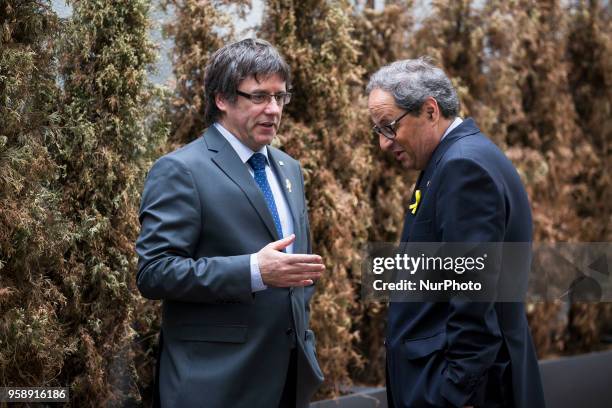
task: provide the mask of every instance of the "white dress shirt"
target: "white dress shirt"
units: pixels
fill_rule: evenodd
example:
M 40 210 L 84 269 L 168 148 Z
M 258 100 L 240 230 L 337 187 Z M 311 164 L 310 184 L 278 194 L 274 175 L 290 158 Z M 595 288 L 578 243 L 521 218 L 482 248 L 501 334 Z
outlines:
M 460 117 L 456 117 L 452 123 L 448 127 L 440 140 L 440 142 L 445 138 L 447 134 L 448 134 L 454 129 L 462 123 L 463 121 Z
M 252 177 L 254 177 L 254 170 L 247 162 L 254 153 L 262 153 L 266 158 L 266 177 L 273 195 L 282 228 L 283 238 L 293 234 L 294 230 L 293 221 L 289 207 L 281 188 L 280 184 L 270 165 L 267 149 L 267 146 L 262 147 L 258 152 L 255 152 L 244 144 L 235 136 L 221 125 L 218 121 L 214 125 L 229 143 L 236 152 L 248 170 Z M 250 256 L 250 267 L 252 291 L 254 292 L 266 289 L 267 287 L 262 280 L 256 253 Z M 293 243 L 284 250 L 288 253 L 293 253 Z

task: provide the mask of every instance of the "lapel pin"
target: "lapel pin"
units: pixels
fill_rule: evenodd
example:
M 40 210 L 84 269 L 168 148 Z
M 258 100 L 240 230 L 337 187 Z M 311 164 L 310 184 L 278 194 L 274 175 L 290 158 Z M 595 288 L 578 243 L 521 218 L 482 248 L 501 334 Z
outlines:
M 420 190 L 416 190 L 415 195 L 415 201 L 414 203 L 409 205 L 409 209 L 410 209 L 412 214 L 416 214 L 421 198 L 421 192 Z
M 286 187 L 289 192 L 292 192 L 292 187 L 291 183 L 289 179 L 284 180 L 286 181 Z
M 280 160 L 279 159 L 278 163 L 280 166 L 284 166 L 284 162 Z

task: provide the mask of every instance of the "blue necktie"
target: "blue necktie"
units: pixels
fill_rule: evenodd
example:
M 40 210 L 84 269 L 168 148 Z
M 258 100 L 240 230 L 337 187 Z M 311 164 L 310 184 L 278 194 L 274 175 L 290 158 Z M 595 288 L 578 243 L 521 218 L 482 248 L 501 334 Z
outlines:
M 253 168 L 255 181 L 256 181 L 263 194 L 268 207 L 270 211 L 279 236 L 281 238 L 283 237 L 282 228 L 279 216 L 272 192 L 266 176 L 265 166 L 266 164 L 266 158 L 264 154 L 260 153 L 255 153 L 248 160 L 249 165 Z

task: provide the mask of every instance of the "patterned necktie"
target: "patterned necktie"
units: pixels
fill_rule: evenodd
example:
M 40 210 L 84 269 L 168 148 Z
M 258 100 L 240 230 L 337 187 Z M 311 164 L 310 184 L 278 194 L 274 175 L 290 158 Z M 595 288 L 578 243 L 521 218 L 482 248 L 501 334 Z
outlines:
M 265 166 L 266 164 L 266 158 L 264 154 L 260 153 L 255 153 L 249 158 L 248 162 L 254 171 L 254 176 L 255 180 L 262 192 L 275 224 L 279 237 L 283 238 L 282 228 L 279 216 L 272 192 L 266 176 Z

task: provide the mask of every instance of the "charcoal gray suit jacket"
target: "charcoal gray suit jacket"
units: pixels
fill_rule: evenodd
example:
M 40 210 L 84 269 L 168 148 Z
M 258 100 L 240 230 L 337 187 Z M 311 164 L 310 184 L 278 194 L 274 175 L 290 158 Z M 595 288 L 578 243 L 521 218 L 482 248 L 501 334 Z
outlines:
M 308 303 L 314 288 L 271 288 L 253 294 L 250 279 L 250 255 L 269 243 L 279 239 L 273 220 L 260 189 L 235 151 L 215 127 L 211 126 L 201 137 L 180 149 L 162 157 L 152 166 L 145 183 L 140 212 L 141 232 L 136 244 L 139 257 L 137 285 L 144 298 L 162 300 L 162 343 L 159 364 L 159 396 L 163 407 L 277 407 L 284 387 L 292 347 L 297 350 L 297 407 L 306 407 L 311 396 L 324 379 L 316 359 L 314 334 L 308 328 L 309 312 Z M 299 163 L 278 149 L 268 146 L 270 164 L 282 187 L 292 215 L 295 235 L 294 253 L 311 253 L 310 237 L 302 174 Z

